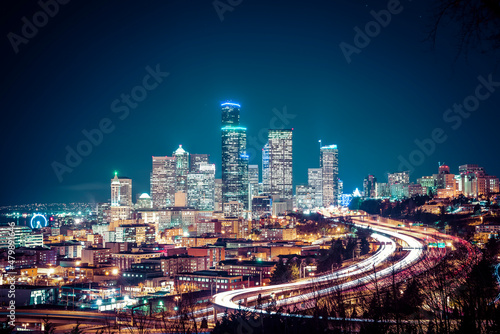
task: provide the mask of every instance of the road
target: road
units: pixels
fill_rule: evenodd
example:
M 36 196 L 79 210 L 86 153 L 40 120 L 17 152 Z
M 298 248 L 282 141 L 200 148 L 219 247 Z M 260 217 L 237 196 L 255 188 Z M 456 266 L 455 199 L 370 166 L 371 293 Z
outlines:
M 236 310 L 255 311 L 254 307 L 247 306 L 248 302 L 256 300 L 259 293 L 263 299 L 273 298 L 270 295 L 291 291 L 306 291 L 296 295 L 274 301 L 276 307 L 282 307 L 306 303 L 316 299 L 320 296 L 325 296 L 337 291 L 348 291 L 361 286 L 369 287 L 376 279 L 379 284 L 391 283 L 388 278 L 400 281 L 429 269 L 429 262 L 420 263 L 424 255 L 424 249 L 427 243 L 445 239 L 461 243 L 470 247 L 464 240 L 437 232 L 418 227 L 405 228 L 398 226 L 397 222 L 382 222 L 372 219 L 365 219 L 363 217 L 354 219 L 353 225 L 361 227 L 370 227 L 373 232 L 372 237 L 382 243 L 380 249 L 371 257 L 361 262 L 354 264 L 335 273 L 297 282 L 225 292 L 215 295 L 211 301 L 218 312 L 213 314 L 217 317 L 222 315 L 221 311 L 227 310 L 230 312 Z M 378 266 L 396 251 L 396 241 L 407 251 L 406 255 L 394 263 L 383 266 Z M 427 252 L 436 261 L 432 262 L 436 264 L 446 251 L 442 249 L 432 249 Z M 331 281 L 333 285 L 311 292 L 310 287 L 326 281 Z M 469 256 L 472 257 L 473 250 L 469 247 Z M 258 312 L 266 312 L 259 308 Z M 288 316 L 298 316 L 289 313 Z M 213 320 L 212 315 L 208 320 Z

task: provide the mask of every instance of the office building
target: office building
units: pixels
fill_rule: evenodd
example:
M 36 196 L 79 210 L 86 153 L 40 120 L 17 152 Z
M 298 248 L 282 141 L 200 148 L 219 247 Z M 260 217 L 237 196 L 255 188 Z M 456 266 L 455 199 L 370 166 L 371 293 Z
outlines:
M 214 211 L 215 207 L 215 165 L 206 163 L 198 165 L 198 171 L 187 174 L 187 206 L 203 211 Z
M 214 206 L 214 210 L 218 212 L 219 212 L 223 211 L 222 194 L 222 179 L 215 179 L 215 187 L 214 194 L 215 192 Z
M 190 154 L 190 158 L 189 169 L 190 172 L 199 172 L 200 168 L 200 165 L 204 165 L 209 163 L 209 155 L 207 154 Z
M 253 196 L 257 196 L 259 193 L 259 166 L 257 165 L 249 165 L 248 168 L 248 177 L 249 183 L 250 201 Z
M 338 204 L 338 195 L 339 191 L 338 178 L 339 173 L 338 160 L 338 152 L 337 145 L 331 145 L 327 146 L 320 147 L 320 165 L 322 169 L 322 187 L 323 207 L 327 207 Z
M 293 166 L 292 133 L 292 129 L 269 129 L 268 135 L 269 153 L 269 169 L 270 195 L 277 198 L 291 200 L 293 199 Z
M 143 193 L 139 195 L 138 193 L 135 206 L 136 209 L 150 209 L 153 207 L 151 198 L 148 193 Z
M 364 196 L 368 198 L 375 198 L 376 196 L 376 183 L 377 179 L 372 175 L 368 175 L 364 180 L 363 184 Z
M 263 148 L 262 151 L 262 176 L 263 194 L 268 195 L 270 194 L 270 175 L 269 162 L 270 164 L 269 158 L 270 160 L 269 151 L 269 143 L 266 143 Z
M 189 153 L 182 148 L 182 145 L 179 145 L 179 148 L 173 152 L 173 157 L 175 158 L 176 168 L 176 192 L 187 193 L 187 176 L 189 172 L 189 164 L 190 160 L 189 157 Z
M 152 170 L 150 180 L 150 192 L 152 200 L 153 208 L 162 208 L 169 207 L 174 205 L 177 181 L 176 168 L 176 161 L 175 157 L 161 156 L 152 156 Z
M 246 128 L 239 125 L 239 117 L 240 105 L 235 103 L 221 103 L 222 111 L 222 196 L 223 206 L 230 202 L 236 202 L 240 203 L 243 210 L 248 209 L 248 156 L 246 153 Z M 240 214 L 243 212 L 239 212 L 235 214 Z
M 460 182 L 462 194 L 468 197 L 477 197 L 483 195 L 488 195 L 499 192 L 499 179 L 495 176 L 489 175 L 485 172 L 483 167 L 479 167 L 478 165 L 474 164 L 459 165 Z
M 322 207 L 323 205 L 322 192 L 322 168 L 309 168 L 308 171 L 308 186 L 314 189 L 314 207 Z
M 393 173 L 389 173 L 388 176 L 388 182 L 389 186 L 391 186 L 395 184 L 408 184 L 409 182 L 409 171 L 403 171 L 405 172 Z
M 297 185 L 296 188 L 296 207 L 303 210 L 308 210 L 312 209 L 316 207 L 315 188 L 311 187 L 307 185 Z
M 111 206 L 123 206 L 132 207 L 133 203 L 132 202 L 132 179 L 125 177 L 118 177 L 117 173 L 116 171 L 113 179 L 111 179 Z

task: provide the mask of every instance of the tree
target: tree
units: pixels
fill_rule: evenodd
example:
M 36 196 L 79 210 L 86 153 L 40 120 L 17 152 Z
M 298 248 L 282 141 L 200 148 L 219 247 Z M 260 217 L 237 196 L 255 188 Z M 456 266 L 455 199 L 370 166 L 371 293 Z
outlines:
M 55 330 L 55 325 L 51 322 L 50 321 L 48 317 L 44 318 L 43 319 L 43 328 L 44 326 L 43 334 L 54 334 Z
M 469 51 L 476 50 L 482 53 L 489 52 L 496 53 L 500 47 L 500 2 L 493 0 L 440 0 L 436 2 L 434 18 L 429 30 L 429 38 L 434 48 L 439 33 L 444 27 L 455 30 L 455 37 L 458 47 L 457 57 L 461 54 L 467 56 Z
M 285 264 L 283 259 L 281 258 L 276 265 L 276 267 L 271 276 L 271 284 L 276 284 L 285 283 L 291 280 L 291 273 L 289 270 L 288 266 Z
M 360 197 L 353 197 L 349 205 L 349 210 L 354 211 L 356 211 L 360 209 L 360 205 L 362 200 Z
M 10 334 L 14 331 L 15 327 L 10 325 L 8 321 L 8 320 L 3 321 L 5 322 L 0 323 L 0 334 Z
M 70 332 L 70 334 L 83 334 L 83 329 L 80 328 L 80 324 L 81 325 L 78 321 L 76 325 L 77 326 L 74 326 Z

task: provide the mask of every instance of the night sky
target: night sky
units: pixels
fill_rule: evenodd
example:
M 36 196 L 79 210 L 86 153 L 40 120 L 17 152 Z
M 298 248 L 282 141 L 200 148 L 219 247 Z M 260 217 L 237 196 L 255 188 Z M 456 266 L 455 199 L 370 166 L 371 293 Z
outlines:
M 346 193 L 361 187 L 364 176 L 372 173 L 381 181 L 386 181 L 385 173 L 400 170 L 400 157 L 407 159 L 417 148 L 414 141 L 429 138 L 435 129 L 441 128 L 446 140 L 437 144 L 430 154 L 413 153 L 414 162 L 421 158 L 411 174 L 411 179 L 437 172 L 438 162 L 446 162 L 456 174 L 459 164 L 475 163 L 485 167 L 489 174 L 500 175 L 497 152 L 500 91 L 491 93 L 460 125 L 456 115 L 445 111 L 475 94 L 479 76 L 500 81 L 496 57 L 471 50 L 467 59 L 459 52 L 453 23 L 439 33 L 435 49 L 426 40 L 428 28 L 433 22 L 433 1 L 401 1 L 399 12 L 391 15 L 391 22 L 373 33 L 369 44 L 352 54 L 348 63 L 339 45 L 343 42 L 354 46 L 355 27 L 362 29 L 375 18 L 369 12 L 388 9 L 388 1 L 250 1 L 222 0 L 218 2 L 237 4 L 219 16 L 212 1 L 70 1 L 44 22 L 39 3 L 18 1 L 2 1 L 1 85 L 2 119 L 0 126 L 2 145 L 0 205 L 48 202 L 105 201 L 109 198 L 109 182 L 114 170 L 133 179 L 133 194 L 148 192 L 152 155 L 171 155 L 180 143 L 189 153 L 208 153 L 220 172 L 220 102 L 230 100 L 241 104 L 241 124 L 248 128 L 250 164 L 261 164 L 260 151 L 265 142 L 263 135 L 270 126 L 294 128 L 294 184 L 307 183 L 307 168 L 319 166 L 319 139 L 324 145 L 338 144 L 341 176 Z M 91 146 L 91 152 L 58 178 L 54 170 L 54 162 L 66 165 L 67 146 L 73 149 L 86 138 L 82 131 L 90 131 L 101 126 L 108 131 Z M 22 25 L 33 23 L 34 14 L 40 26 L 36 34 L 27 28 L 25 32 L 34 35 L 14 47 L 9 39 L 15 34 L 22 37 Z M 142 101 L 128 105 L 120 98 L 135 93 Z M 144 76 L 158 70 L 157 80 Z

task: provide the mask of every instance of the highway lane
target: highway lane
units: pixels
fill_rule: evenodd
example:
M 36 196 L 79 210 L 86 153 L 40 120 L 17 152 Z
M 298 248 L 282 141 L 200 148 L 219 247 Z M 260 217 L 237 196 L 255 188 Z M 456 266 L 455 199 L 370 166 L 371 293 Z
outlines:
M 270 295 L 273 291 L 278 290 L 281 292 L 292 290 L 309 285 L 316 286 L 317 284 L 361 274 L 372 269 L 387 259 L 396 249 L 396 245 L 394 241 L 387 237 L 377 233 L 375 233 L 371 236 L 382 244 L 377 251 L 368 258 L 344 268 L 328 274 L 317 277 L 286 284 L 287 285 L 276 285 L 248 288 L 223 292 L 213 297 L 223 298 L 225 302 L 232 299 L 237 295 L 243 296 L 248 294 L 247 302 L 255 301 L 258 297 L 258 294 L 264 295 Z M 213 311 L 212 307 L 199 310 L 194 312 L 195 315 L 201 315 L 209 313 Z M 233 303 L 236 307 L 240 306 Z
M 373 268 L 387 259 L 396 249 L 396 243 L 386 236 L 390 236 L 403 241 L 408 245 L 409 251 L 407 255 L 399 261 L 381 270 L 353 280 L 318 291 L 308 293 L 277 301 L 277 306 L 281 306 L 300 302 L 320 296 L 327 295 L 339 289 L 343 290 L 371 282 L 376 278 L 381 278 L 390 275 L 395 272 L 399 272 L 410 266 L 419 260 L 423 253 L 423 244 L 417 239 L 390 228 L 372 227 L 373 232 L 372 237 L 383 243 L 380 252 L 358 264 L 352 266 L 334 274 L 329 274 L 309 280 L 270 286 L 225 292 L 215 295 L 212 301 L 216 308 L 220 309 L 235 310 L 240 309 L 248 311 L 252 311 L 255 309 L 241 305 L 237 302 L 253 295 L 254 299 L 259 294 L 268 296 L 273 292 L 287 291 L 293 289 L 306 288 L 312 284 L 337 278 L 346 278 L 364 273 L 370 272 Z M 366 224 L 356 223 L 355 225 L 366 228 Z

